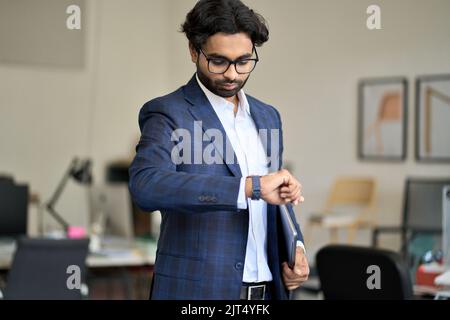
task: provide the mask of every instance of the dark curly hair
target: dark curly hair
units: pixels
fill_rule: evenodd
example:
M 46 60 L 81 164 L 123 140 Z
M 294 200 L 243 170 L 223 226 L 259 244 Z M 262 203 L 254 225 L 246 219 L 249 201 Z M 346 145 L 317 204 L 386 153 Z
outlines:
M 255 46 L 259 47 L 269 39 L 269 30 L 263 17 L 252 10 L 239 0 L 200 0 L 195 6 L 187 15 L 186 20 L 181 27 L 181 32 L 185 33 L 191 45 L 198 51 L 206 42 L 209 37 L 220 32 L 228 34 L 234 34 L 243 32 L 248 35 Z

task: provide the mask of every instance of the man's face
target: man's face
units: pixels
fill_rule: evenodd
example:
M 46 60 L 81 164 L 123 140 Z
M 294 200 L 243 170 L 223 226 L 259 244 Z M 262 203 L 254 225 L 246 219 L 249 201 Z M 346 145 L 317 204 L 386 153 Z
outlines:
M 210 91 L 219 96 L 226 98 L 234 97 L 245 85 L 250 75 L 251 74 L 237 74 L 234 64 L 230 66 L 224 74 L 215 74 L 208 71 L 208 61 L 205 56 L 206 55 L 210 58 L 225 58 L 232 61 L 240 59 L 245 59 L 252 58 L 253 52 L 253 45 L 251 39 L 244 33 L 232 34 L 218 33 L 208 38 L 202 49 L 204 53 L 198 52 L 192 47 L 190 49 L 192 60 L 197 66 L 197 73 L 200 80 Z

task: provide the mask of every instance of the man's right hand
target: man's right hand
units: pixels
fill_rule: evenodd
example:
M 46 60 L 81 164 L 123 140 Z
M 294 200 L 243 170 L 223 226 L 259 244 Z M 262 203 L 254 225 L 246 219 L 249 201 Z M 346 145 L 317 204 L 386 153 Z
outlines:
M 290 203 L 296 205 L 304 201 L 302 194 L 302 187 L 298 180 L 288 171 L 284 169 L 279 171 L 262 177 L 260 181 L 261 187 L 261 198 L 269 204 L 278 205 Z M 251 177 L 246 178 L 246 196 L 250 198 L 252 194 L 252 184 Z

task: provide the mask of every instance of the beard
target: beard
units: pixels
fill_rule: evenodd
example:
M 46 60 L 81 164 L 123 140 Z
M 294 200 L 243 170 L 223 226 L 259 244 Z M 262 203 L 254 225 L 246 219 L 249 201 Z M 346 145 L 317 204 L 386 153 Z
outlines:
M 249 77 L 243 81 L 239 80 L 230 81 L 226 80 L 213 80 L 207 77 L 207 75 L 203 73 L 197 64 L 197 74 L 200 80 L 205 87 L 210 91 L 216 95 L 225 98 L 229 98 L 235 96 L 245 85 Z M 226 85 L 233 85 L 233 84 L 237 86 L 231 90 L 224 87 Z

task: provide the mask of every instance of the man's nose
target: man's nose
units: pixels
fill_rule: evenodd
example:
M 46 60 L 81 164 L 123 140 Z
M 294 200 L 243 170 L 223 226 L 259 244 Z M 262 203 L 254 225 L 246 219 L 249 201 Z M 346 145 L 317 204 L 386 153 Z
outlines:
M 230 64 L 229 68 L 228 69 L 224 74 L 224 76 L 227 80 L 232 81 L 234 81 L 238 76 L 238 72 L 237 74 L 236 68 L 234 64 Z

